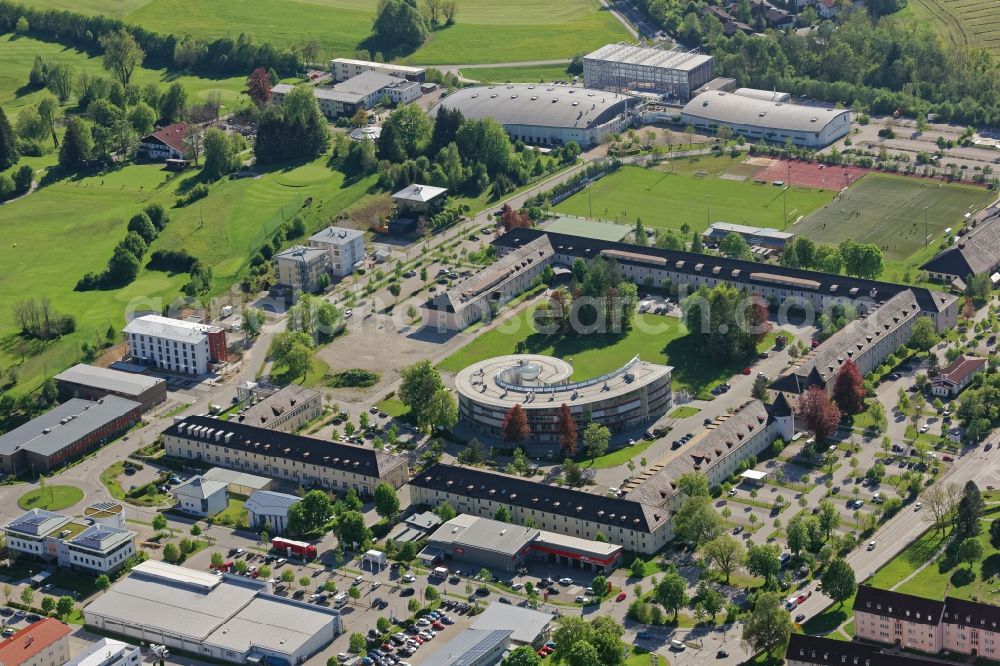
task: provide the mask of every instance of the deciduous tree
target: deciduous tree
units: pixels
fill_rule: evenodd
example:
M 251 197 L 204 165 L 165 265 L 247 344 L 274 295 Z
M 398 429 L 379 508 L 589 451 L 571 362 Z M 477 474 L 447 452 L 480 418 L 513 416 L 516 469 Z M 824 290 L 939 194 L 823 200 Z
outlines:
M 103 58 L 103 65 L 105 69 L 111 72 L 123 88 L 127 88 L 135 68 L 141 64 L 146 55 L 129 31 L 121 29 L 115 32 L 103 35 L 99 40 L 101 46 L 104 51 Z
M 806 429 L 814 434 L 818 441 L 822 441 L 834 433 L 838 426 L 841 416 L 839 408 L 827 395 L 826 390 L 814 385 L 808 388 L 800 397 L 797 407 L 797 417 L 801 419 Z
M 515 404 L 508 411 L 504 419 L 501 430 L 501 438 L 504 442 L 516 445 L 520 444 L 525 441 L 530 434 L 530 430 L 527 421 L 527 417 L 525 411 L 519 404 Z
M 842 558 L 836 556 L 826 567 L 821 579 L 822 590 L 824 594 L 840 604 L 854 594 L 857 588 L 854 571 L 848 563 Z
M 725 583 L 729 584 L 730 577 L 743 563 L 745 559 L 745 549 L 741 543 L 728 534 L 722 534 L 702 545 L 702 556 L 721 573 L 725 576 Z
M 833 398 L 841 412 L 853 415 L 864 411 L 866 392 L 863 379 L 856 365 L 851 359 L 847 359 L 841 366 L 836 375 L 833 391 Z
M 566 456 L 572 456 L 575 454 L 579 437 L 576 421 L 568 405 L 564 403 L 560 406 L 557 415 L 557 431 L 560 437 L 560 448 L 562 453 Z M 585 444 L 588 444 L 586 437 L 587 433 L 585 430 Z
M 786 643 L 792 630 L 792 624 L 790 614 L 782 607 L 782 600 L 778 593 L 768 592 L 762 592 L 757 595 L 753 609 L 744 622 L 742 640 L 755 651 L 765 651 L 770 654 L 773 649 Z

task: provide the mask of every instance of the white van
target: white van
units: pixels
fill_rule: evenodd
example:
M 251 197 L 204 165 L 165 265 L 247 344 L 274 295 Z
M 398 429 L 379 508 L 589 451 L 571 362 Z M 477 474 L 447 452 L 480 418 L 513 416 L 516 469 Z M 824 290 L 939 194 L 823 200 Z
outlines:
M 684 651 L 686 647 L 685 643 L 679 640 L 674 639 L 670 641 L 670 649 L 677 652 Z
M 341 593 L 334 597 L 333 606 L 336 608 L 340 608 L 347 604 L 350 596 L 346 593 Z

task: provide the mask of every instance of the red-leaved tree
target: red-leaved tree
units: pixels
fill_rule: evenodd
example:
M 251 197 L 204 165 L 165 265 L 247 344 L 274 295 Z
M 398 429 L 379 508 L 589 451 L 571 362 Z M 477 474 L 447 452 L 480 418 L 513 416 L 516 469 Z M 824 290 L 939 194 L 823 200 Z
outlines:
M 513 209 L 509 204 L 504 204 L 501 210 L 500 222 L 506 232 L 516 228 L 523 228 L 531 226 L 531 220 L 526 211 Z
M 530 432 L 525 411 L 519 404 L 515 404 L 506 414 L 502 425 L 501 436 L 502 441 L 516 445 L 520 444 L 529 436 Z
M 271 100 L 271 89 L 270 78 L 266 69 L 259 67 L 252 72 L 247 81 L 247 85 L 248 95 L 258 108 L 262 108 L 265 104 Z
M 748 308 L 747 317 L 747 323 L 751 337 L 755 345 L 759 345 L 770 331 L 772 327 L 768 319 L 768 308 L 767 303 L 759 294 L 753 294 L 751 298 L 751 302 Z
M 818 441 L 825 439 L 835 432 L 841 418 L 840 408 L 827 396 L 826 390 L 814 385 L 801 395 L 798 402 L 796 417 L 802 421 L 808 431 L 812 432 Z
M 569 457 L 575 455 L 578 439 L 578 428 L 575 420 L 568 405 L 564 403 L 558 410 L 557 421 L 557 429 L 560 435 L 560 445 L 562 453 Z
M 848 359 L 841 367 L 836 376 L 833 391 L 833 399 L 842 412 L 849 414 L 858 414 L 864 410 L 866 393 L 861 375 L 856 365 L 852 360 Z

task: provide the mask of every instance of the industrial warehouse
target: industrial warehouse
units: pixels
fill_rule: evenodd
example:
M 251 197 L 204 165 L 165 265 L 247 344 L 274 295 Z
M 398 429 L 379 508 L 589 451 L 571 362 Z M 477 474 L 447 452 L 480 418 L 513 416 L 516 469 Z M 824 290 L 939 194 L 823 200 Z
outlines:
M 583 57 L 585 85 L 592 88 L 619 92 L 650 93 L 669 101 L 687 102 L 692 93 L 714 79 L 714 56 L 678 49 L 667 50 L 626 43 L 607 44 Z
M 429 112 L 433 118 L 441 107 L 461 111 L 465 118 L 475 120 L 491 118 L 502 124 L 513 140 L 522 140 L 525 144 L 543 146 L 562 145 L 572 141 L 582 146 L 591 146 L 603 142 L 607 136 L 622 131 L 631 125 L 636 111 L 643 100 L 634 96 L 608 91 L 559 85 L 535 84 L 508 84 L 462 88 L 447 96 Z
M 527 561 L 539 561 L 560 566 L 578 567 L 584 570 L 602 573 L 612 571 L 621 557 L 624 548 L 618 545 L 521 526 L 466 514 L 462 514 L 443 524 L 429 537 L 427 546 L 420 554 L 421 559 L 430 564 L 449 559 L 474 565 L 507 571 L 514 571 L 524 566 Z

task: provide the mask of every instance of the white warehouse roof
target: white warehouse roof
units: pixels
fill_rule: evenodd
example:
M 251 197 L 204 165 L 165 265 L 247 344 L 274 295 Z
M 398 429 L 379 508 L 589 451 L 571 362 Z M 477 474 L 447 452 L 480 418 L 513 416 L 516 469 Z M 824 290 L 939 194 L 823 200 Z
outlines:
M 433 117 L 441 107 L 460 110 L 465 118 L 477 120 L 489 117 L 504 125 L 571 128 L 583 129 L 601 126 L 641 102 L 637 97 L 606 91 L 567 86 L 539 84 L 507 84 L 501 85 L 463 88 L 442 99 L 430 112 Z
M 587 59 L 623 63 L 683 71 L 689 71 L 713 59 L 713 56 L 680 49 L 672 49 L 668 50 L 625 43 L 606 44 L 583 57 Z
M 123 329 L 125 333 L 145 334 L 149 336 L 187 343 L 195 343 L 201 341 L 209 333 L 216 333 L 224 330 L 219 327 L 159 316 L 160 315 L 146 315 L 132 320 Z
M 824 108 L 769 101 L 718 91 L 709 91 L 696 96 L 683 107 L 682 114 L 708 119 L 722 125 L 751 125 L 767 129 L 815 132 L 819 132 L 838 117 L 850 113 L 845 109 Z

